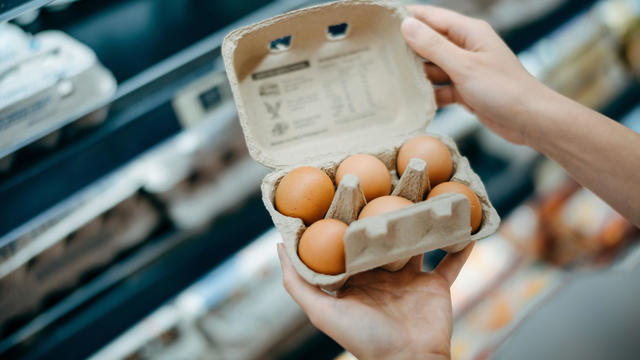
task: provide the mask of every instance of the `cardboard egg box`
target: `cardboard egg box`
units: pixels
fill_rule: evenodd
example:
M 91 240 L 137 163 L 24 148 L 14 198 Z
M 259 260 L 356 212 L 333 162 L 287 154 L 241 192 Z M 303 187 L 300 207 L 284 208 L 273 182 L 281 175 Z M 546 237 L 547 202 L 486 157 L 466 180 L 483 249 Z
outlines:
M 262 185 L 263 201 L 282 237 L 287 251 L 298 273 L 308 282 L 330 290 L 340 288 L 351 275 L 385 265 L 392 271 L 402 267 L 409 257 L 440 248 L 458 252 L 471 241 L 481 239 L 495 232 L 501 220 L 489 200 L 484 186 L 450 138 L 435 134 L 450 150 L 454 164 L 452 180 L 466 184 L 478 195 L 483 209 L 482 224 L 474 234 L 470 233 L 470 203 L 462 194 L 445 194 L 391 213 L 354 221 L 365 202 L 355 176 L 345 176 L 337 190 L 327 216 L 339 219 L 350 224 L 345 236 L 346 272 L 338 275 L 327 275 L 314 272 L 303 264 L 297 254 L 298 241 L 306 228 L 302 221 L 279 213 L 274 206 L 275 191 L 281 178 L 297 166 L 314 166 L 326 172 L 335 183 L 335 172 L 340 162 L 351 154 L 364 153 L 376 156 L 388 167 L 393 179 L 392 193 L 416 201 L 422 200 L 430 188 L 428 182 L 428 163 L 414 158 L 402 178 L 398 179 L 395 169 L 398 149 L 408 139 L 423 134 L 436 109 L 433 88 L 425 78 L 422 61 L 406 44 L 400 32 L 400 23 L 411 13 L 395 1 L 355 1 L 329 3 L 294 11 L 230 32 L 223 42 L 222 53 L 249 152 L 255 160 L 275 170 L 264 178 Z

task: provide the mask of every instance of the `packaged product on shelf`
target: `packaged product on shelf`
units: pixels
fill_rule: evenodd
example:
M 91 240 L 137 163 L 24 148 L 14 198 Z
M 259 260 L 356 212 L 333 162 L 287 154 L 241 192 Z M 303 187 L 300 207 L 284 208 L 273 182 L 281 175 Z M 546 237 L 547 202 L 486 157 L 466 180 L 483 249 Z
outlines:
M 535 198 L 517 207 L 503 223 L 500 233 L 519 249 L 522 253 L 534 258 L 544 259 L 555 265 L 568 266 L 579 264 L 593 264 L 610 262 L 634 237 L 638 232 L 636 228 L 597 196 L 574 181 L 557 165 L 546 160 L 537 168 L 536 194 Z
M 29 54 L 33 45 L 33 39 L 22 31 L 20 28 L 10 23 L 2 22 L 0 25 L 0 71 L 4 72 L 5 69 L 7 69 L 19 60 Z
M 207 339 L 200 333 L 199 329 L 181 318 L 179 310 L 172 302 L 162 306 L 146 317 L 139 323 L 122 334 L 115 340 L 91 356 L 89 360 L 136 359 L 172 360 L 177 359 L 201 359 L 203 354 L 211 354 L 215 351 L 210 348 Z M 210 359 L 220 359 L 217 357 L 206 357 Z
M 230 118 L 224 126 L 219 123 L 228 119 L 216 119 L 198 124 L 179 135 L 162 149 L 149 168 L 145 189 L 164 204 L 171 219 L 179 228 L 186 229 L 200 228 L 207 225 L 217 216 L 233 207 L 258 191 L 261 180 L 266 173 L 266 169 L 252 161 L 247 155 L 247 150 L 242 138 L 240 126 L 234 118 Z
M 596 4 L 597 17 L 609 30 L 609 31 L 622 47 L 618 54 L 623 54 L 625 64 L 629 66 L 631 71 L 636 77 L 640 75 L 640 7 L 636 1 L 632 0 L 622 0 L 620 1 L 601 1 Z
M 436 108 L 432 86 L 424 78 L 421 59 L 407 46 L 400 33 L 400 23 L 410 12 L 397 3 L 385 1 L 352 1 L 331 3 L 295 11 L 233 31 L 224 39 L 222 53 L 249 151 L 253 159 L 275 170 L 265 177 L 262 184 L 263 201 L 283 237 L 286 249 L 297 271 L 308 282 L 330 290 L 340 288 L 351 275 L 381 266 L 393 271 L 403 267 L 409 257 L 440 248 L 458 252 L 471 241 L 486 237 L 497 230 L 499 218 L 489 200 L 481 179 L 471 170 L 468 160 L 460 154 L 454 141 L 446 136 L 429 134 L 431 141 L 442 144 L 450 163 L 443 182 L 456 182 L 470 189 L 467 195 L 450 192 L 425 200 L 425 195 L 443 179 L 433 177 L 441 162 L 419 155 L 411 158 L 405 170 L 397 159 L 401 146 L 412 138 L 425 136 L 425 128 L 434 116 Z M 278 205 L 277 189 L 294 169 L 304 167 L 319 169 L 337 188 L 334 195 L 321 196 L 309 189 L 326 213 L 325 217 L 339 220 L 348 225 L 344 237 L 345 272 L 338 274 L 315 272 L 298 257 L 299 241 L 315 216 L 303 219 Z M 391 184 L 369 194 L 370 178 L 355 170 L 340 177 L 339 165 L 347 158 L 358 154 L 374 157 L 386 168 Z M 416 203 L 407 207 L 356 221 L 359 211 L 380 194 L 402 197 Z M 477 205 L 481 208 L 480 225 L 474 233 L 470 226 L 471 213 Z M 286 203 L 289 211 L 298 207 L 291 189 L 292 201 Z M 323 183 L 322 176 L 309 175 L 312 182 Z
M 555 264 L 565 265 L 587 260 L 594 263 L 610 261 L 620 247 L 632 238 L 632 234 L 637 233 L 637 229 L 596 195 L 584 188 L 579 188 L 564 201 L 553 206 L 545 206 L 540 214 L 540 222 L 545 241 L 544 257 Z
M 37 236 L 50 245 L 35 252 L 35 246 L 28 246 L 1 264 L 0 293 L 0 306 L 3 310 L 0 316 L 0 330 L 8 325 L 12 327 L 9 322 L 32 311 L 52 305 L 74 289 L 79 284 L 90 279 L 98 273 L 100 268 L 110 263 L 119 253 L 132 247 L 147 239 L 160 222 L 160 214 L 147 199 L 135 193 L 107 211 L 75 228 L 60 226 L 48 228 Z M 27 257 L 27 261 L 14 269 L 10 269 L 13 263 Z M 36 245 L 39 239 L 35 238 L 30 245 Z
M 597 6 L 575 17 L 559 28 L 546 36 L 544 41 L 539 41 L 530 48 L 519 55 L 526 68 L 542 81 L 558 92 L 592 108 L 600 108 L 608 103 L 630 83 L 631 77 L 622 58 L 621 39 L 617 38 L 615 33 L 606 22 L 607 14 L 601 10 L 602 6 Z
M 1 27 L 0 32 L 0 44 L 10 32 L 16 43 L 24 43 L 23 47 L 14 46 L 12 50 L 0 54 L 0 67 L 3 75 L 0 79 L 0 156 L 8 154 L 15 150 L 57 130 L 68 123 L 85 115 L 95 121 L 104 119 L 104 112 L 99 112 L 101 105 L 115 93 L 116 85 L 113 75 L 100 64 L 95 54 L 91 49 L 59 31 L 44 31 L 32 37 L 25 34 L 19 39 L 14 28 Z M 55 146 L 55 142 L 42 140 L 48 146 Z
M 280 235 L 273 229 L 262 235 L 208 275 L 179 296 L 176 302 L 185 310 L 192 314 L 197 312 L 186 307 L 194 303 L 193 298 L 202 298 L 200 304 L 205 305 L 197 320 L 198 326 L 216 346 L 217 353 L 226 359 L 255 359 L 267 357 L 278 358 L 283 349 L 283 338 L 291 343 L 316 331 L 310 324 L 304 314 L 282 287 L 281 270 L 278 259 L 273 249 L 275 244 L 281 240 Z
M 270 229 L 182 291 L 171 300 L 115 339 L 89 358 L 93 360 L 151 357 L 155 359 L 198 358 L 207 353 L 207 358 L 245 360 L 265 358 L 279 358 L 290 352 L 293 345 L 304 341 L 317 332 L 300 309 L 282 287 L 280 266 L 273 247 L 281 238 L 276 229 Z

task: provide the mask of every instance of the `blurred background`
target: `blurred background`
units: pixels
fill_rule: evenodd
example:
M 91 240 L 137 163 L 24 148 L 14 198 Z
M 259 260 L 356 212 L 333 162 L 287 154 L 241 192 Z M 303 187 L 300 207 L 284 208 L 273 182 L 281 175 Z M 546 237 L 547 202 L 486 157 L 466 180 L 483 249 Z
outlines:
M 285 0 L 108 0 L 1 0 L 0 9 L 0 358 L 5 359 L 319 359 L 350 358 L 336 343 L 313 328 L 283 288 L 274 244 L 281 240 L 260 200 L 259 183 L 268 170 L 249 158 L 219 54 L 222 39 L 231 29 L 321 1 Z M 638 231 L 593 194 L 576 184 L 560 167 L 530 149 L 509 144 L 482 127 L 473 115 L 456 106 L 440 110 L 427 130 L 452 136 L 484 183 L 503 220 L 499 233 L 479 242 L 452 290 L 455 320 L 452 348 L 454 359 L 519 358 L 636 358 L 640 351 L 638 341 L 640 286 Z M 640 132 L 640 2 L 636 0 L 567 1 L 563 0 L 427 1 L 490 21 L 532 74 L 558 91 Z M 425 268 L 433 268 L 444 254 L 437 250 L 425 256 Z

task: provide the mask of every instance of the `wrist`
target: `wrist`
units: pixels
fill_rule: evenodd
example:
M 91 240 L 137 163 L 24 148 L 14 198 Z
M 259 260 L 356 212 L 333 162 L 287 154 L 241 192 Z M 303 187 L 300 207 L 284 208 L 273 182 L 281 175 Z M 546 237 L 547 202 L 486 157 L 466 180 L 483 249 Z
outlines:
M 429 345 L 421 346 L 413 346 L 409 345 L 402 348 L 393 350 L 387 349 L 390 351 L 377 351 L 374 353 L 358 354 L 354 352 L 353 354 L 360 360 L 376 359 L 395 360 L 412 360 L 416 359 L 425 360 L 450 360 L 451 358 L 449 349 L 451 349 L 449 345 L 442 347 L 442 351 L 434 351 L 433 347 Z
M 433 341 L 422 342 L 418 341 L 408 346 L 404 355 L 398 353 L 397 359 L 417 359 L 440 360 L 448 360 L 451 358 L 450 351 L 450 336 L 440 339 L 430 339 Z
M 553 132 L 558 130 L 562 123 L 569 116 L 567 111 L 570 105 L 571 101 L 567 98 L 556 92 L 550 88 L 536 80 L 537 86 L 528 93 L 522 102 L 523 108 L 520 115 L 522 122 L 522 136 L 524 144 L 542 153 L 545 153 L 545 149 L 550 145 L 547 143 L 553 139 Z
M 412 351 L 408 349 L 406 351 L 402 351 L 384 355 L 378 353 L 371 357 L 363 357 L 364 360 L 369 359 L 375 359 L 398 360 L 418 360 L 416 359 L 425 360 L 449 360 L 451 359 L 450 355 L 443 354 L 430 352 Z M 358 359 L 362 359 L 359 356 Z

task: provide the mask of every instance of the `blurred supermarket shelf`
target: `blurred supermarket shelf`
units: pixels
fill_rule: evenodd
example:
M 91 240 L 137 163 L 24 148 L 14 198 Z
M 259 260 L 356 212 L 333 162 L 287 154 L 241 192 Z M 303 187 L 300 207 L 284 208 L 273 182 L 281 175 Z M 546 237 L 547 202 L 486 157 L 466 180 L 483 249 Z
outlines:
M 198 42 L 163 60 L 121 83 L 111 101 L 109 113 L 102 126 L 88 134 L 22 167 L 14 167 L 8 174 L 0 178 L 0 193 L 2 213 L 7 215 L 0 219 L 0 234 L 4 234 L 108 173 L 116 169 L 151 147 L 181 131 L 182 125 L 171 102 L 175 94 L 207 74 L 223 72 L 219 51 L 223 36 L 232 29 L 300 6 L 304 2 L 295 0 L 282 0 L 270 4 L 231 24 L 222 28 Z M 24 202 L 25 198 L 37 198 L 38 202 Z M 206 104 L 214 108 L 218 104 Z M 96 111 L 92 108 L 86 111 Z
M 119 170 L 75 195 L 1 239 L 2 259 L 0 271 L 3 275 L 16 272 L 29 274 L 33 272 L 32 263 L 47 263 L 51 259 L 39 260 L 59 244 L 66 246 L 66 239 L 95 222 L 94 218 L 98 217 L 98 232 L 104 234 L 107 230 L 100 222 L 100 215 L 106 211 L 118 214 L 119 204 L 141 191 L 151 197 L 152 203 L 158 203 L 171 225 L 161 233 L 149 236 L 148 231 L 136 237 L 138 242 L 153 244 L 136 251 L 133 258 L 113 266 L 105 275 L 87 283 L 24 328 L 0 343 L 0 353 L 9 344 L 22 340 L 64 315 L 76 305 L 85 302 L 153 260 L 147 253 L 163 254 L 178 242 L 183 241 L 204 231 L 215 218 L 242 205 L 246 199 L 256 197 L 260 182 L 267 170 L 248 157 L 242 141 L 238 123 L 233 116 L 222 118 L 214 116 L 215 121 L 203 121 L 160 145 Z M 77 275 L 93 271 L 97 264 L 90 263 L 75 269 Z M 13 311 L 5 307 L 4 316 L 19 315 L 25 305 Z M 138 209 L 131 220 L 137 222 L 145 216 L 145 211 Z M 252 238 L 230 239 L 235 246 L 241 246 Z M 37 306 L 38 296 L 31 294 L 32 306 Z M 223 107 L 217 112 L 229 112 L 233 107 Z M 72 260 L 60 259 L 67 266 L 71 266 Z M 126 235 L 116 232 L 119 242 Z M 85 248 L 85 252 L 95 252 L 100 249 Z M 102 238 L 103 243 L 117 240 Z M 13 295 L 19 290 L 14 286 L 11 290 Z M 193 180 L 194 173 L 199 173 L 198 180 Z M 120 268 L 129 269 L 129 271 L 114 270 Z M 127 246 L 124 250 L 130 251 L 131 246 Z M 261 218 L 267 219 L 266 212 Z M 263 210 L 259 207 L 251 210 Z
M 94 297 L 104 292 L 152 261 L 168 251 L 182 241 L 188 238 L 188 233 L 167 232 L 139 250 L 137 255 L 129 259 L 124 260 L 112 266 L 88 284 L 79 288 L 54 306 L 39 315 L 23 327 L 0 342 L 0 353 L 4 353 L 13 346 L 33 336 L 72 311 Z
M 231 255 L 272 225 L 262 208 L 260 197 L 256 193 L 246 204 L 218 218 L 205 232 L 181 231 L 170 231 L 150 240 L 141 248 L 84 286 L 80 287 L 62 301 L 1 341 L 0 348 L 8 358 L 39 358 L 45 356 L 68 357 L 71 348 L 75 357 L 85 357 L 79 352 L 97 348 L 129 327 L 133 319 L 139 319 L 150 312 L 182 290 L 182 284 L 189 284 Z M 249 218 L 252 223 L 252 227 L 244 226 Z M 56 327 L 46 328 L 57 321 Z M 80 348 L 71 344 L 84 344 Z M 101 294 L 96 300 L 88 301 Z
M 150 315 L 139 324 L 116 339 L 91 358 L 97 360 L 102 359 L 125 358 L 136 355 L 170 359 L 177 357 L 198 358 L 209 352 L 211 359 L 251 359 L 260 357 L 267 353 L 277 359 L 277 345 L 283 342 L 282 334 L 296 334 L 306 327 L 310 327 L 303 312 L 292 300 L 281 285 L 281 272 L 274 245 L 282 240 L 276 229 L 271 229 L 244 248 Z M 162 341 L 162 335 L 171 327 L 182 333 L 193 334 L 200 344 L 195 349 L 191 342 L 185 342 L 188 336 L 178 335 L 167 341 Z M 155 342 L 157 346 L 149 346 Z
M 321 359 L 337 352 L 337 347 L 326 346 L 322 351 L 307 355 L 303 344 L 313 338 L 315 342 L 323 343 L 326 339 L 318 337 L 319 333 L 310 323 L 300 308 L 293 301 L 281 285 L 281 272 L 274 245 L 282 240 L 276 229 L 271 228 L 189 287 L 179 293 L 175 297 L 91 356 L 92 360 L 138 357 L 150 357 L 158 359 L 172 359 L 176 357 L 243 360 L 256 359 Z
M 232 165 L 246 153 L 241 141 L 241 137 L 232 104 L 228 103 L 211 113 L 198 124 L 182 132 L 139 156 L 133 161 L 119 168 L 107 176 L 76 193 L 20 226 L 0 238 L 0 252 L 3 260 L 13 255 L 46 230 L 62 221 L 67 221 L 73 212 L 79 212 L 85 219 L 95 215 L 93 211 L 103 211 L 116 204 L 137 190 L 146 187 L 152 192 L 160 192 L 159 183 L 170 188 L 189 175 L 197 164 L 199 158 L 206 157 L 221 164 L 218 168 L 211 169 L 212 175 Z M 220 151 L 219 155 L 215 156 L 208 153 L 215 150 Z M 258 173 L 249 179 L 260 178 L 262 174 Z
M 640 269 L 636 268 L 629 271 L 621 272 L 606 271 L 579 276 L 562 288 L 542 306 L 531 313 L 527 320 L 516 329 L 492 357 L 496 359 L 511 359 L 515 357 L 519 359 L 562 358 L 603 358 L 630 359 L 635 358 L 640 348 L 635 333 L 640 317 L 635 309 L 640 296 L 640 291 L 637 285 L 637 278 L 640 273 Z M 611 304 L 605 312 L 593 311 L 600 308 L 605 304 Z
M 223 37 L 230 29 L 300 5 L 303 1 L 287 0 L 276 2 L 265 0 L 246 1 L 239 4 L 223 4 L 200 1 L 176 4 L 170 1 L 133 0 L 129 1 L 116 1 L 98 5 L 83 1 L 74 4 L 64 11 L 46 11 L 32 23 L 24 27 L 29 31 L 39 33 L 51 29 L 59 29 L 91 48 L 97 56 L 114 74 L 121 85 L 117 94 L 97 104 L 75 111 L 66 113 L 66 118 L 61 124 L 74 123 L 79 119 L 105 106 L 113 104 L 120 107 L 122 98 L 137 90 L 145 94 L 158 90 L 159 83 L 154 87 L 148 84 L 164 79 L 164 86 L 168 82 L 179 87 L 190 81 L 184 77 L 198 65 L 212 69 L 218 60 L 216 51 Z M 128 28 L 126 39 L 113 35 L 113 24 L 133 17 L 137 21 L 172 22 L 172 27 L 156 26 Z M 0 147 L 0 159 L 8 152 L 25 146 L 44 136 L 44 132 L 9 148 Z M 140 102 L 140 97 L 129 97 L 130 101 Z M 226 11 L 219 13 L 212 11 L 221 7 Z M 233 20 L 237 20 L 248 13 L 251 15 L 230 24 Z M 267 5 L 264 9 L 254 11 L 256 7 Z M 58 127 L 50 127 L 49 132 L 56 131 Z M 175 18 L 177 13 L 183 13 L 183 17 Z M 132 53 L 139 54 L 134 58 L 130 58 Z M 170 72 L 172 76 L 164 78 Z M 175 72 L 180 67 L 182 71 Z

